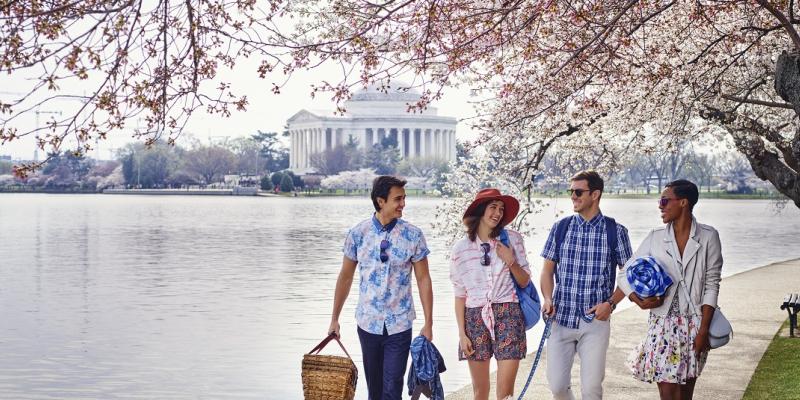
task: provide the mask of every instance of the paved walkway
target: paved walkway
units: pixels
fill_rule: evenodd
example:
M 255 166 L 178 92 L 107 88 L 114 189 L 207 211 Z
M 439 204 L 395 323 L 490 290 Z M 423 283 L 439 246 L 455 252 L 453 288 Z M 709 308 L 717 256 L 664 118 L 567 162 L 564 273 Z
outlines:
M 704 370 L 696 385 L 695 398 L 720 400 L 741 399 L 755 369 L 772 338 L 788 315 L 778 307 L 786 293 L 800 291 L 800 259 L 769 265 L 725 278 L 722 282 L 719 303 L 732 324 L 734 331 L 733 341 L 723 348 L 712 350 Z M 644 337 L 648 313 L 635 307 L 631 307 L 613 314 L 611 337 L 607 360 L 606 377 L 604 384 L 604 398 L 616 400 L 658 398 L 656 385 L 647 384 L 632 378 L 624 363 L 632 348 Z M 540 365 L 526 394 L 525 399 L 552 399 L 546 385 L 545 370 L 547 353 L 545 349 Z M 516 394 L 520 393 L 534 357 L 530 354 L 521 364 L 517 380 Z M 470 385 L 448 396 L 447 400 L 473 399 Z M 580 386 L 578 361 L 577 356 L 572 376 L 573 390 L 579 398 Z M 495 398 L 493 386 L 490 398 Z M 497 378 L 492 373 L 491 382 Z M 538 341 L 528 347 L 538 345 Z

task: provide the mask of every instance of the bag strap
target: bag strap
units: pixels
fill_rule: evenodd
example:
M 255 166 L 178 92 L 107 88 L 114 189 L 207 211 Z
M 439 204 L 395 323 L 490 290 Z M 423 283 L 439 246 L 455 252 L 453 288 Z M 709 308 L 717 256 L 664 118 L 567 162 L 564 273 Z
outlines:
M 612 264 L 615 270 L 618 265 L 618 254 L 617 250 L 618 244 L 618 233 L 617 231 L 618 227 L 615 219 L 610 217 L 604 216 L 606 224 L 606 228 L 607 242 L 610 248 L 609 254 L 611 255 L 612 259 Z
M 511 246 L 509 238 L 507 232 L 504 227 L 500 232 L 498 237 L 502 244 L 511 249 L 516 259 L 516 252 L 513 246 Z M 511 276 L 511 279 L 516 289 L 522 289 L 517 282 L 509 267 L 509 272 Z
M 567 233 L 568 228 L 574 216 L 569 216 L 562 219 L 558 221 L 556 228 L 555 239 L 556 243 L 555 254 L 555 260 L 556 264 L 559 262 L 562 245 L 565 240 Z
M 308 354 L 318 354 L 330 341 L 335 339 L 347 356 L 348 358 L 352 358 L 347 351 L 339 339 L 337 335 L 330 333 L 329 336 L 322 340 L 316 347 L 311 350 Z

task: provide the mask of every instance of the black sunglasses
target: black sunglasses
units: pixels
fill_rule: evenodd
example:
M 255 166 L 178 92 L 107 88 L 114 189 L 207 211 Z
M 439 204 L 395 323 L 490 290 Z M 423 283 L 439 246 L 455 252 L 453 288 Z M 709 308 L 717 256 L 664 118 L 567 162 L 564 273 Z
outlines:
M 577 197 L 581 197 L 585 192 L 590 192 L 593 190 L 589 189 L 568 189 L 567 191 L 570 195 L 570 196 L 574 193 Z
M 659 206 L 662 207 L 666 207 L 671 200 L 680 200 L 676 198 L 661 197 L 659 200 Z
M 380 261 L 383 262 L 387 262 L 389 258 L 389 256 L 387 252 L 387 250 L 390 246 L 390 242 L 385 239 L 381 241 L 380 246 Z
M 490 256 L 489 258 L 490 245 L 487 243 L 481 243 L 480 246 L 484 253 L 483 257 L 481 259 L 481 265 L 486 266 L 490 265 Z

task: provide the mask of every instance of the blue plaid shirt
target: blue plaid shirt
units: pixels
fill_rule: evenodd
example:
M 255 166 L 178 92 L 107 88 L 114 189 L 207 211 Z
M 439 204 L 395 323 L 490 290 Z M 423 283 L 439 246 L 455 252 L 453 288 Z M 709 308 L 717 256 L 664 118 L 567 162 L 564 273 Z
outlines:
M 356 225 L 348 232 L 343 248 L 344 256 L 358 263 L 359 285 L 359 298 L 356 310 L 356 320 L 359 327 L 365 331 L 377 335 L 382 335 L 385 327 L 389 335 L 410 330 L 416 316 L 412 296 L 412 264 L 426 258 L 430 252 L 423 234 L 419 228 L 399 218 L 385 227 L 374 216 Z M 385 239 L 391 244 L 386 253 L 389 257 L 386 263 L 380 260 L 380 242 Z
M 553 303 L 556 308 L 556 322 L 565 327 L 577 329 L 580 321 L 588 309 L 610 298 L 613 293 L 616 275 L 615 266 L 622 266 L 633 255 L 627 229 L 617 222 L 617 260 L 612 260 L 607 238 L 605 217 L 600 213 L 588 222 L 578 215 L 573 217 L 568 227 L 564 241 L 561 245 L 559 257 L 555 257 L 557 221 L 553 226 L 540 256 L 553 261 L 559 258 L 555 273 L 556 282 Z

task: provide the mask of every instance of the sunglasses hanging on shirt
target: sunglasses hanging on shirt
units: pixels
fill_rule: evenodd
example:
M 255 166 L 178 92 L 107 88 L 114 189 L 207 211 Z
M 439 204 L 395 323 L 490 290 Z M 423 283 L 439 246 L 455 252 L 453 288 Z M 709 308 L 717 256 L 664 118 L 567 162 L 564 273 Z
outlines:
M 380 244 L 380 253 L 379 257 L 381 262 L 387 262 L 389 258 L 388 252 L 387 251 L 390 246 L 390 242 L 386 239 L 383 239 Z
M 481 265 L 486 266 L 490 265 L 490 256 L 489 258 L 490 244 L 488 243 L 481 243 L 480 246 L 484 253 L 481 259 Z

